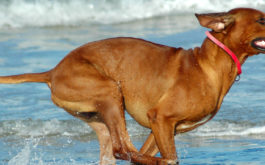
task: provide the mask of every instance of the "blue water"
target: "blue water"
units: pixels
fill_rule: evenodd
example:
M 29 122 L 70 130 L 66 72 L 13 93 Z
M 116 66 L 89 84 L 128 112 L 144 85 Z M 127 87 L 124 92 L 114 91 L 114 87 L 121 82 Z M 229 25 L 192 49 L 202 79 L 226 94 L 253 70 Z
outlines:
M 69 22 L 51 24 L 48 19 L 43 19 L 42 10 L 48 10 L 49 5 L 48 1 L 39 1 L 35 7 L 43 7 L 36 15 L 39 22 L 28 23 L 26 11 L 22 12 L 20 21 L 13 21 L 15 13 L 13 2 L 19 3 L 23 6 L 30 7 L 30 2 L 36 2 L 23 0 L 16 1 L 6 0 L 6 4 L 0 1 L 0 7 L 9 4 L 9 8 L 0 11 L 0 18 L 6 15 L 5 19 L 0 20 L 0 75 L 6 75 L 30 72 L 42 72 L 52 68 L 71 50 L 87 42 L 112 37 L 123 36 L 138 37 L 162 44 L 171 46 L 188 48 L 199 46 L 205 37 L 204 33 L 206 29 L 200 27 L 192 13 L 178 11 L 172 12 L 178 8 L 172 8 L 167 14 L 161 9 L 160 14 L 155 15 L 157 6 L 164 1 L 160 1 L 147 9 L 153 12 L 153 16 L 140 15 L 139 19 L 130 15 L 132 9 L 127 12 L 128 18 L 122 17 L 120 22 L 116 20 L 107 23 L 96 21 L 80 25 L 69 18 Z M 50 99 L 50 91 L 46 84 L 30 83 L 31 84 L 0 85 L 0 165 L 65 165 L 98 164 L 99 156 L 99 148 L 95 133 L 84 123 L 74 118 L 53 104 Z M 181 164 L 188 165 L 203 165 L 207 164 L 214 165 L 220 164 L 231 165 L 262 165 L 265 161 L 265 75 L 265 54 L 249 58 L 243 66 L 243 73 L 239 82 L 235 83 L 226 97 L 220 110 L 214 119 L 194 131 L 176 136 L 175 141 Z M 134 122 L 130 116 L 126 114 L 128 130 L 135 146 L 139 149 L 150 131 Z M 212 8 L 204 8 L 195 1 L 182 2 L 182 7 L 186 5 L 186 9 L 204 11 L 215 10 Z M 240 4 L 255 5 L 264 10 L 264 1 L 234 1 L 230 2 L 230 8 Z M 63 0 L 65 9 L 79 6 L 83 11 L 84 1 L 80 0 L 77 4 Z M 218 3 L 216 11 L 222 9 L 228 4 L 223 1 L 204 1 L 203 3 L 213 5 Z M 58 20 L 62 19 L 60 14 L 55 15 L 60 1 L 56 1 L 55 9 L 50 13 Z M 118 161 L 117 164 L 130 164 L 125 161 Z M 142 1 L 134 5 L 140 9 Z M 120 7 L 115 12 L 119 13 L 124 9 Z M 165 1 L 167 6 L 171 6 L 169 1 Z M 97 15 L 100 10 L 93 10 Z M 4 12 L 12 12 L 9 16 Z M 181 3 L 178 1 L 171 1 L 175 3 Z M 107 4 L 109 9 L 112 4 Z M 124 1 L 129 4 L 130 0 Z M 15 6 L 19 9 L 19 5 Z M 255 4 L 260 2 L 260 5 Z

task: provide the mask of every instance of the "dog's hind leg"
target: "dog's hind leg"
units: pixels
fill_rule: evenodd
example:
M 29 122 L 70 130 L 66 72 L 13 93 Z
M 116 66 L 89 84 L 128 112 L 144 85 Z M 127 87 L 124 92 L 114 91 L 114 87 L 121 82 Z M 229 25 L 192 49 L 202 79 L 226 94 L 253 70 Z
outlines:
M 142 155 L 144 154 L 139 153 L 130 140 L 130 138 L 126 128 L 124 104 L 121 89 L 118 83 L 113 79 L 98 71 L 94 66 L 89 63 L 81 62 L 73 58 L 70 62 L 66 60 L 53 70 L 52 82 L 51 83 L 52 99 L 55 104 L 64 109 L 76 117 L 81 118 L 86 121 L 92 116 L 96 114 L 100 119 L 101 122 L 105 124 L 109 132 L 112 145 L 112 151 L 115 158 L 119 159 L 128 160 L 136 163 L 149 164 L 156 164 L 163 159 Z M 101 143 L 108 143 L 106 139 L 100 137 Z M 95 127 L 99 136 L 101 136 L 100 129 Z M 75 66 L 71 66 L 75 60 Z M 66 72 L 65 68 L 69 68 Z M 87 121 L 88 123 L 93 121 Z
M 105 124 L 101 122 L 91 122 L 87 124 L 96 132 L 99 141 L 100 147 L 100 165 L 114 165 L 116 161 L 116 160 L 113 155 L 112 144 L 109 131 Z
M 96 108 L 101 118 L 106 125 L 110 133 L 111 141 L 112 139 L 113 153 L 115 158 L 119 159 L 128 160 L 134 163 L 146 164 L 150 165 L 154 164 L 158 164 L 162 162 L 164 162 L 164 160 L 160 158 L 156 158 L 144 155 L 138 152 L 136 148 L 133 145 L 130 140 L 130 138 L 126 128 L 125 119 L 124 109 L 122 97 L 120 90 L 117 86 L 115 82 L 113 82 L 113 86 L 107 90 L 109 92 L 107 93 L 97 100 L 96 104 Z
M 101 118 L 97 112 L 77 112 L 65 109 L 66 111 L 67 112 L 75 117 L 80 119 L 87 123 L 95 132 L 97 136 L 99 142 L 100 148 L 100 165 L 115 165 L 116 160 L 113 155 L 112 143 L 109 131 L 106 125 L 103 123 Z
M 98 112 L 99 112 L 102 119 L 107 126 L 109 131 L 110 131 L 110 136 L 112 141 L 114 156 L 119 159 L 127 160 L 131 160 L 130 153 L 133 152 L 137 152 L 137 150 L 133 145 L 130 140 L 130 138 L 126 129 L 124 112 L 121 100 L 119 101 L 117 99 L 109 97 L 109 98 L 102 99 L 102 101 L 98 101 L 96 104 Z
M 68 113 L 82 120 L 88 124 L 95 132 L 97 136 L 99 142 L 100 148 L 100 165 L 115 165 L 116 160 L 114 156 L 113 155 L 113 150 L 112 143 L 109 131 L 106 125 L 103 123 L 101 118 L 97 112 L 77 112 L 65 109 Z

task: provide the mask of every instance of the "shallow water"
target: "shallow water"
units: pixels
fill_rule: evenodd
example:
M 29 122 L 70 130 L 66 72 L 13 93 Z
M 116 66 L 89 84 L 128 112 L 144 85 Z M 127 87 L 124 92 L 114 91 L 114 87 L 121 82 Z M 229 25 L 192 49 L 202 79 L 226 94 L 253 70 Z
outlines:
M 73 22 L 70 16 L 67 23 L 56 22 L 52 24 L 48 19 L 44 19 L 40 11 L 45 10 L 49 5 L 48 1 L 38 1 L 37 7 L 44 7 L 35 14 L 39 22 L 29 21 L 27 15 L 22 12 L 20 21 L 14 24 L 15 12 L 13 3 L 19 3 L 23 6 L 30 7 L 30 1 L 22 0 L 13 1 L 5 0 L 6 4 L 0 2 L 0 7 L 9 4 L 10 8 L 0 11 L 0 17 L 6 16 L 4 20 L 0 21 L 0 75 L 6 75 L 30 72 L 39 72 L 51 69 L 71 50 L 87 42 L 112 37 L 123 36 L 138 37 L 162 44 L 178 47 L 189 48 L 199 46 L 205 37 L 204 33 L 206 29 L 200 27 L 192 13 L 193 11 L 213 11 L 245 5 L 257 7 L 264 10 L 264 1 L 232 1 L 229 5 L 220 0 L 210 1 L 204 1 L 203 3 L 217 8 L 204 8 L 201 4 L 191 1 L 182 2 L 178 1 L 165 1 L 168 10 L 161 9 L 157 15 L 155 11 L 162 1 L 157 1 L 150 10 L 151 15 L 144 15 L 139 12 L 140 16 L 136 18 L 131 14 L 132 10 L 126 11 L 127 17 L 120 17 L 119 21 L 107 22 L 99 22 L 101 18 L 96 18 L 94 22 L 87 21 L 85 24 Z M 56 165 L 67 164 L 71 165 L 98 164 L 99 156 L 99 148 L 95 133 L 84 123 L 70 116 L 66 112 L 52 104 L 50 100 L 50 92 L 46 84 L 30 83 L 32 84 L 0 85 L 0 164 L 17 165 Z M 256 165 L 265 163 L 265 108 L 265 82 L 265 58 L 263 54 L 248 59 L 243 67 L 243 73 L 239 82 L 235 83 L 226 97 L 220 110 L 213 120 L 191 132 L 176 136 L 175 140 L 178 153 L 182 164 L 217 164 Z M 135 146 L 139 149 L 150 131 L 136 124 L 127 114 L 127 127 Z M 78 3 L 62 0 L 66 9 L 77 7 Z M 55 17 L 59 20 L 64 18 L 57 14 L 56 4 L 53 12 L 50 13 L 50 18 Z M 183 11 L 177 9 L 175 3 L 182 4 Z M 142 11 L 140 1 L 135 5 Z M 130 164 L 125 161 L 118 161 L 118 164 Z M 112 13 L 124 11 L 122 7 Z M 83 5 L 78 5 L 82 10 Z M 7 12 L 12 13 L 7 17 Z M 192 12 L 186 12 L 190 8 Z M 85 2 L 80 0 L 80 4 Z M 95 13 L 100 11 L 94 10 Z

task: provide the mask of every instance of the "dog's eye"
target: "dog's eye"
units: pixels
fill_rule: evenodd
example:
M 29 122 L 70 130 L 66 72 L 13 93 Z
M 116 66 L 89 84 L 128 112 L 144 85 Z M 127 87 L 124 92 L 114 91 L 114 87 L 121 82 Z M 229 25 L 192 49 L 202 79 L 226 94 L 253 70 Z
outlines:
M 265 18 L 260 18 L 257 22 L 261 24 L 261 25 L 265 25 Z

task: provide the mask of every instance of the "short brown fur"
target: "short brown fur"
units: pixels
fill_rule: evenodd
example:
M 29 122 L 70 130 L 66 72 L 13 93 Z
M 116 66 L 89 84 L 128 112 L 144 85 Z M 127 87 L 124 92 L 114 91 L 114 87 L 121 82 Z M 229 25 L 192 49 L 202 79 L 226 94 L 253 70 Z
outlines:
M 228 55 L 211 41 L 206 38 L 201 46 L 194 49 L 187 50 L 165 46 L 134 38 L 113 38 L 86 44 L 72 51 L 53 69 L 44 73 L 27 74 L 14 76 L 0 76 L 0 83 L 45 82 L 50 87 L 53 101 L 56 105 L 63 108 L 72 115 L 88 123 L 96 132 L 99 138 L 101 155 L 101 164 L 115 164 L 115 158 L 127 160 L 141 164 L 176 164 L 177 156 L 174 141 L 174 134 L 190 131 L 212 119 L 219 109 L 224 97 L 234 82 L 237 75 L 237 69 L 234 63 Z M 251 43 L 255 38 L 265 37 L 265 26 L 257 22 L 258 18 L 265 17 L 263 12 L 252 9 L 241 8 L 232 10 L 226 13 L 216 14 L 196 14 L 201 25 L 212 29 L 212 34 L 231 49 L 237 55 L 242 65 L 249 56 L 265 52 L 251 47 Z M 131 142 L 126 128 L 124 111 L 125 107 L 128 112 L 139 124 L 152 130 L 148 138 L 140 151 L 135 148 Z M 162 158 L 153 157 L 157 152 L 161 152 Z

